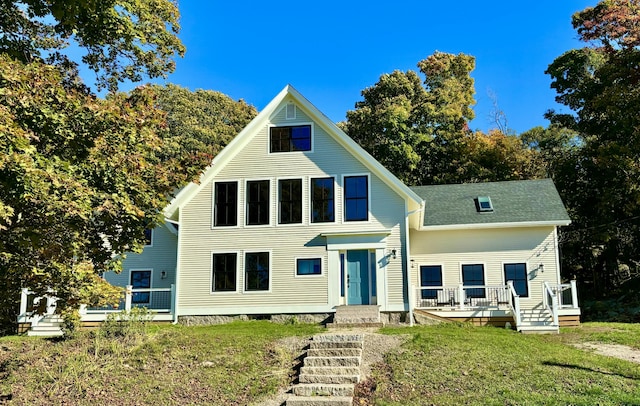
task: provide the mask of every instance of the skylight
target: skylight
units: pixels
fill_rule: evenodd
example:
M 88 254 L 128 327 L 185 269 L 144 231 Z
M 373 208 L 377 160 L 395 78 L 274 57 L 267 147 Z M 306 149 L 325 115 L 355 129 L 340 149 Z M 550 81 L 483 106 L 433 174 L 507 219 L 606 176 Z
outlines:
M 477 208 L 479 212 L 492 212 L 493 208 L 491 200 L 489 196 L 478 196 L 476 200 L 477 202 Z

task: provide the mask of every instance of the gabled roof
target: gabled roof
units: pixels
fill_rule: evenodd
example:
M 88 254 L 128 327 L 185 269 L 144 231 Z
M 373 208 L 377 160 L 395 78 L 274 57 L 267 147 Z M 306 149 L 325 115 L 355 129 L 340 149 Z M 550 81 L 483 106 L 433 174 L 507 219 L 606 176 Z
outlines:
M 359 161 L 393 190 L 408 201 L 410 212 L 423 207 L 425 201 L 390 172 L 340 129 L 326 116 L 321 112 L 296 90 L 291 85 L 287 85 L 212 161 L 211 165 L 207 167 L 197 183 L 193 182 L 182 189 L 164 210 L 165 217 L 175 220 L 179 218 L 179 208 L 188 203 L 198 192 L 205 185 L 249 143 L 261 128 L 267 124 L 270 118 L 285 103 L 292 101 L 308 115 L 316 124 L 320 126 Z
M 426 201 L 423 226 L 423 230 L 480 228 L 515 227 L 528 226 L 553 225 L 559 226 L 568 225 L 571 221 L 561 199 L 551 179 L 532 180 L 440 185 L 411 187 L 412 189 Z M 477 201 L 478 197 L 489 197 L 493 210 L 489 211 L 479 210 Z

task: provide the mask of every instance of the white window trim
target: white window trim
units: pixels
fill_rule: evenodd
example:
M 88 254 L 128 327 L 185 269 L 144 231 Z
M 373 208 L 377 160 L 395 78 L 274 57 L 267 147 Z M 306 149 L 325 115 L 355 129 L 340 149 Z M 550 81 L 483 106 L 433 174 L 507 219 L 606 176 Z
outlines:
M 305 211 L 305 207 L 304 207 L 307 197 L 310 192 L 306 192 L 305 183 L 306 177 L 302 176 L 294 177 L 279 177 L 275 179 L 275 223 L 277 227 L 299 227 L 308 224 L 306 220 Z M 301 213 L 302 217 L 300 223 L 290 223 L 280 224 L 280 190 L 279 185 L 282 180 L 301 180 Z
M 242 253 L 242 293 L 244 294 L 253 295 L 268 294 L 272 293 L 273 267 L 273 257 L 271 249 L 251 249 L 249 250 L 244 250 Z M 246 255 L 254 253 L 264 253 L 266 252 L 269 256 L 269 283 L 268 290 L 246 290 Z
M 343 174 L 341 177 L 341 196 L 342 206 L 341 220 L 343 224 L 364 224 L 371 223 L 372 215 L 372 209 L 371 205 L 372 201 L 371 196 L 371 173 L 350 173 L 348 174 Z M 346 194 L 345 179 L 346 177 L 362 177 L 367 176 L 367 220 L 346 220 L 346 199 L 345 192 Z
M 527 296 L 519 296 L 525 298 L 530 298 L 531 294 L 529 274 L 530 269 L 529 261 L 501 261 L 501 269 L 502 281 L 505 286 L 507 285 L 507 282 L 505 274 L 505 270 L 504 266 L 507 264 L 525 264 L 525 271 L 527 292 Z
M 294 122 L 293 123 L 294 119 L 289 119 L 290 122 L 282 125 L 274 124 L 268 124 L 267 129 L 267 140 L 266 151 L 268 156 L 274 156 L 296 154 L 307 154 L 314 153 L 315 141 L 315 122 Z M 310 132 L 311 130 L 310 150 L 306 151 L 299 151 L 277 152 L 270 152 L 271 134 L 271 128 L 278 127 L 297 127 L 299 126 L 310 126 Z M 284 108 L 286 109 L 286 105 Z M 285 115 L 286 117 L 286 110 Z
M 462 271 L 464 265 L 482 265 L 483 269 L 483 276 L 484 284 L 481 286 L 487 286 L 487 266 L 486 262 L 482 261 L 467 261 L 463 262 L 459 262 L 459 270 L 460 284 L 464 286 L 463 272 Z M 486 288 L 485 290 L 485 299 L 486 297 Z
M 133 272 L 146 272 L 146 271 L 150 272 L 150 285 L 148 289 L 152 289 L 153 287 L 153 274 L 154 276 L 153 268 L 131 268 L 133 269 L 129 269 L 129 276 L 127 285 L 132 286 L 132 290 L 136 288 L 133 288 L 132 275 Z M 132 299 L 132 305 L 134 304 L 138 305 L 142 304 L 142 305 L 146 304 L 151 305 L 152 301 L 152 292 L 149 292 L 149 300 L 148 302 L 140 303 L 133 303 L 133 296 Z
M 441 270 L 442 282 L 442 286 L 447 286 L 446 284 L 445 277 L 444 264 L 442 263 L 433 263 L 425 262 L 423 263 L 418 263 L 417 267 L 418 287 L 422 287 L 421 282 L 421 274 L 420 267 L 425 266 L 439 266 Z
M 262 178 L 255 178 L 245 179 L 243 183 L 243 196 L 242 203 L 238 205 L 244 207 L 243 214 L 243 227 L 248 228 L 258 228 L 273 227 L 273 199 L 274 195 L 273 190 L 273 185 L 274 181 L 273 178 L 264 177 Z M 248 190 L 248 183 L 256 181 L 269 181 L 269 200 L 268 209 L 269 211 L 268 216 L 269 222 L 266 224 L 248 225 L 248 216 L 249 212 L 248 207 L 248 200 L 247 196 Z
M 338 179 L 337 175 L 319 175 L 317 176 L 310 176 L 307 183 L 308 185 L 308 201 L 309 225 L 313 226 L 320 225 L 339 224 L 338 220 L 340 215 L 338 208 L 339 190 Z M 312 181 L 315 179 L 324 179 L 326 178 L 333 178 L 334 196 L 334 220 L 331 222 L 313 222 L 313 206 L 312 202 L 313 196 L 312 190 L 313 188 Z
M 145 244 L 144 247 L 145 248 L 153 247 L 155 233 L 155 229 L 149 229 L 151 234 L 150 237 L 150 244 Z M 146 238 L 145 241 L 146 243 Z
M 318 256 L 303 256 L 294 258 L 294 277 L 297 278 L 307 279 L 312 278 L 320 278 L 325 276 L 325 258 L 320 255 Z M 298 264 L 298 260 L 314 260 L 319 258 L 320 262 L 320 274 L 306 274 L 300 275 L 297 268 Z
M 243 183 L 241 179 L 215 179 L 211 182 L 212 188 L 211 193 L 212 197 L 211 204 L 211 229 L 229 229 L 240 228 L 240 217 L 242 213 L 241 209 L 242 203 L 241 194 L 244 192 L 241 187 Z M 215 223 L 215 188 L 216 183 L 228 183 L 231 182 L 237 182 L 237 192 L 236 201 L 237 205 L 236 212 L 236 225 L 230 226 L 216 226 Z
M 239 277 L 240 261 L 241 251 L 228 250 L 226 251 L 210 251 L 210 256 L 209 279 L 209 291 L 210 295 L 230 295 L 239 293 L 239 286 L 241 282 Z M 236 289 L 233 291 L 213 291 L 213 254 L 236 254 Z

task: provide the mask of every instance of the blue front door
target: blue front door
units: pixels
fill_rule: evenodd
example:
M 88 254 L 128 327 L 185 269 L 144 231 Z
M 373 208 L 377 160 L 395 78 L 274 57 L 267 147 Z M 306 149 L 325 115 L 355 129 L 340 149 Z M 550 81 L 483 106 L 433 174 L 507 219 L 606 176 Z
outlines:
M 370 304 L 369 279 L 369 250 L 351 250 L 347 252 L 346 258 L 347 278 L 347 305 L 366 305 Z

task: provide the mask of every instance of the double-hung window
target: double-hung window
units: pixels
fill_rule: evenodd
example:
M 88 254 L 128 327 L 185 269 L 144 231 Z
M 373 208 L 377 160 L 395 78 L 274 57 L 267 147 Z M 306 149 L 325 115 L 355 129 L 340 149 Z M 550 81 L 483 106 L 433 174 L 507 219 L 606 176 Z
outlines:
M 368 200 L 368 176 L 348 176 L 344 178 L 344 191 L 345 221 L 364 221 L 368 220 L 369 201 Z
M 144 232 L 145 246 L 152 246 L 153 244 L 153 229 L 149 228 L 145 228 Z
M 299 126 L 271 127 L 270 130 L 270 153 L 302 151 L 311 151 L 311 125 L 301 125 Z
M 246 218 L 246 225 L 262 225 L 269 224 L 269 206 L 270 184 L 270 180 L 261 180 L 257 181 L 247 181 L 246 202 L 247 211 Z
M 139 289 L 151 289 L 151 270 L 137 270 L 135 271 L 131 271 L 130 276 L 130 281 L 131 285 L 134 290 Z M 134 292 L 132 295 L 132 304 L 149 304 L 151 295 L 149 291 L 145 292 Z
M 504 276 L 506 282 L 512 281 L 516 292 L 520 297 L 528 297 L 528 280 L 526 267 L 526 263 L 512 263 L 510 264 L 504 264 Z
M 424 266 L 420 266 L 420 279 L 421 287 L 435 286 L 442 287 L 442 267 L 439 265 L 428 265 Z M 421 299 L 435 299 L 437 296 L 437 289 L 421 289 Z
M 325 178 L 315 178 L 311 179 L 311 223 L 331 222 L 335 221 L 334 181 L 333 176 Z
M 270 271 L 269 256 L 270 256 L 268 252 L 245 253 L 245 291 L 269 291 L 269 275 Z
M 212 256 L 212 292 L 236 292 L 237 261 L 237 253 L 214 253 Z
M 484 273 L 484 266 L 481 264 L 466 264 L 462 266 L 462 277 L 464 286 L 485 286 Z M 485 288 L 471 288 L 466 290 L 465 288 L 466 296 L 470 298 L 485 298 Z
M 279 224 L 297 224 L 302 223 L 302 179 L 286 179 L 284 180 L 279 180 L 278 185 L 279 213 L 278 215 L 279 219 Z
M 216 182 L 214 186 L 214 226 L 237 226 L 237 195 L 238 191 L 237 182 L 233 181 L 231 182 Z

